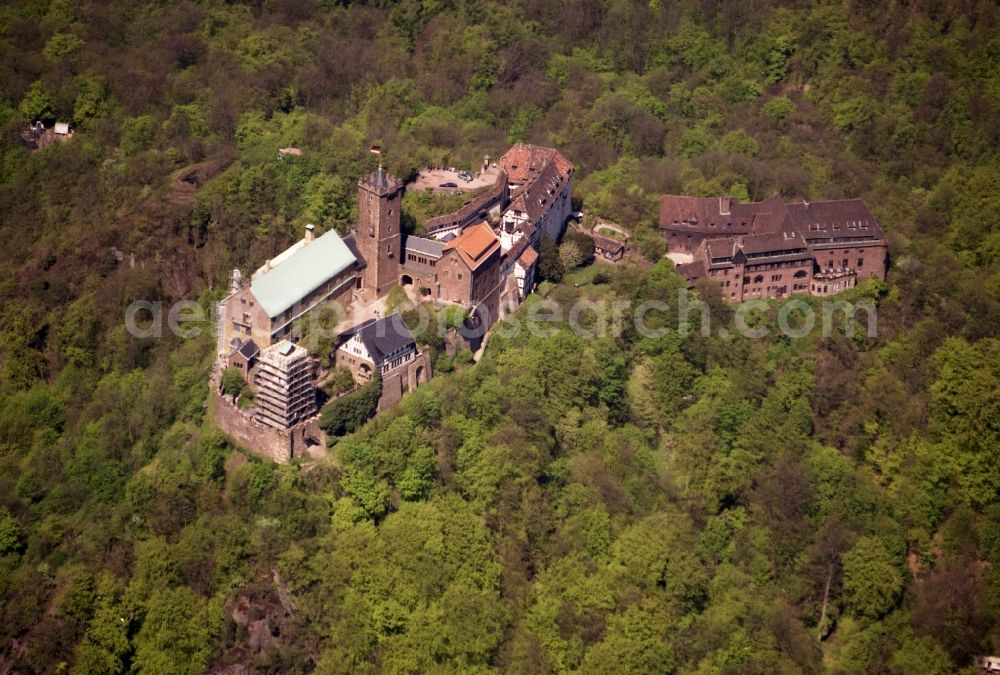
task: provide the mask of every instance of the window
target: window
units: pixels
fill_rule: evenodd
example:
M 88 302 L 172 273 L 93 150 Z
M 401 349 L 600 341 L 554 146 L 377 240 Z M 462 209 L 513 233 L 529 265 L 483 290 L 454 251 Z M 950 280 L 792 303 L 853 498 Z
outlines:
M 858 257 L 860 258 L 857 259 L 857 267 L 859 268 L 863 267 L 863 258 Z
M 461 273 L 459 273 L 457 274 L 458 280 L 462 280 L 463 278 L 463 274 Z

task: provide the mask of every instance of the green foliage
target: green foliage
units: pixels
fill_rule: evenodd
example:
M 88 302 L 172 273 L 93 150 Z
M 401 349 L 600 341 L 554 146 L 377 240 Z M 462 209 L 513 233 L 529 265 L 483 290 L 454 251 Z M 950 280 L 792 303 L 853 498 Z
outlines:
M 218 630 L 221 620 L 221 607 L 216 603 L 198 597 L 188 589 L 182 588 L 158 591 L 151 596 L 142 626 L 135 638 L 135 652 L 134 667 L 140 672 L 175 673 L 201 673 L 210 662 L 213 652 L 211 638 Z
M 156 128 L 154 120 L 151 115 L 144 115 L 124 120 L 121 127 L 120 149 L 127 155 L 132 155 L 152 147 L 156 137 Z
M 888 613 L 897 602 L 903 586 L 903 578 L 897 565 L 890 554 L 878 539 L 870 537 L 862 537 L 852 548 L 843 555 L 845 598 L 850 609 L 859 616 L 876 619 Z
M 771 99 L 761 107 L 761 113 L 769 117 L 780 120 L 791 116 L 796 110 L 794 103 L 786 97 L 776 97 Z
M 333 370 L 331 378 L 325 386 L 326 393 L 330 396 L 336 396 L 351 390 L 356 386 L 353 375 L 349 369 L 340 365 Z
M 16 518 L 6 510 L 0 510 L 0 555 L 4 555 L 10 553 L 19 551 L 23 544 L 23 533 Z
M 223 393 L 229 396 L 236 396 L 240 394 L 245 386 L 245 382 L 243 378 L 243 374 L 240 369 L 233 367 L 229 367 L 223 371 L 221 379 L 221 385 Z
M 59 61 L 65 58 L 70 57 L 84 45 L 85 41 L 75 35 L 67 33 L 57 33 L 51 37 L 45 45 L 42 51 L 43 55 L 48 59 L 52 61 Z
M 40 80 L 35 80 L 22 98 L 18 108 L 18 112 L 21 118 L 31 121 L 37 120 L 52 121 L 55 115 L 55 109 L 52 100 Z
M 391 288 L 386 296 L 385 303 L 385 314 L 387 317 L 405 308 L 409 301 L 403 286 L 396 285 Z
M 561 280 L 565 270 L 559 247 L 556 244 L 548 235 L 543 234 L 541 240 L 539 253 L 540 259 L 538 266 L 538 271 L 541 279 L 557 282 Z M 577 254 L 581 256 L 583 255 L 577 249 Z
M 70 3 L 6 3 L 0 10 L 8 60 L 0 123 L 74 121 L 80 130 L 71 141 L 31 154 L 10 134 L 0 150 L 0 214 L 8 261 L 0 286 L 0 631 L 5 663 L 18 672 L 212 672 L 236 663 L 267 672 L 594 672 L 950 672 L 997 648 L 998 347 L 1000 228 L 997 3 L 775 5 L 638 2 L 582 3 L 438 2 Z M 484 153 L 498 159 L 511 139 L 558 148 L 574 165 L 574 207 L 625 226 L 646 260 L 575 270 L 590 245 L 570 229 L 562 248 L 543 240 L 543 294 L 567 308 L 577 301 L 624 301 L 623 331 L 582 339 L 556 320 L 552 337 L 496 331 L 475 367 L 467 350 L 449 359 L 436 325 L 461 326 L 462 307 L 435 308 L 420 341 L 429 345 L 437 377 L 368 423 L 379 393 L 374 385 L 325 406 L 322 419 L 338 436 L 325 457 L 300 457 L 283 467 L 235 453 L 207 421 L 213 337 L 142 339 L 128 334 L 121 317 L 133 301 L 218 300 L 234 267 L 251 271 L 299 238 L 307 221 L 347 234 L 356 219 L 356 181 L 376 165 L 367 146 L 381 143 L 387 167 L 404 180 L 426 165 L 478 167 Z M 878 336 L 744 339 L 735 329 L 733 311 L 707 286 L 697 291 L 713 312 L 709 335 L 673 310 L 685 282 L 663 256 L 657 197 L 664 193 L 763 199 L 776 192 L 790 199 L 864 198 L 891 234 L 893 266 L 886 283 L 868 284 L 844 297 L 877 303 Z M 408 231 L 474 196 L 408 191 L 400 215 Z M 334 316 L 293 328 L 329 367 Z M 650 299 L 671 305 L 644 317 L 659 336 L 639 335 L 630 319 Z M 771 303 L 750 322 L 774 329 L 780 303 Z M 333 371 L 330 394 L 352 386 L 344 371 Z M 503 327 L 536 308 L 536 294 Z M 288 144 L 303 155 L 276 156 Z
M 374 377 L 356 391 L 332 400 L 325 405 L 321 411 L 319 425 L 329 434 L 337 436 L 352 432 L 375 414 L 381 393 L 382 382 L 380 373 L 376 373 Z

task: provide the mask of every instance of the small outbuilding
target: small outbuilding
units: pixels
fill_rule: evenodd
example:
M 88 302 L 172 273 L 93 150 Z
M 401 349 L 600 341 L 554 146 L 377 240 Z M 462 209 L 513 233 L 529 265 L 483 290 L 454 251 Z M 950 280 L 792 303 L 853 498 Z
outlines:
M 609 261 L 615 262 L 620 260 L 624 257 L 625 249 L 625 243 L 605 236 L 593 234 L 595 249 L 595 254 Z

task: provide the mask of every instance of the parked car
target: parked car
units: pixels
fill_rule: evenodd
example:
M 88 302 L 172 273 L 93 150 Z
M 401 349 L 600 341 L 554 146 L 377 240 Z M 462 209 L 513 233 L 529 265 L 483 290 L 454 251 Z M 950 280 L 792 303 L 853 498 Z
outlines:
M 440 184 L 440 186 L 438 187 L 445 188 L 456 188 L 458 187 L 456 183 L 452 182 L 447 182 Z
M 459 178 L 460 178 L 468 182 L 473 180 L 472 176 L 469 172 L 465 171 L 460 171 L 458 174 Z

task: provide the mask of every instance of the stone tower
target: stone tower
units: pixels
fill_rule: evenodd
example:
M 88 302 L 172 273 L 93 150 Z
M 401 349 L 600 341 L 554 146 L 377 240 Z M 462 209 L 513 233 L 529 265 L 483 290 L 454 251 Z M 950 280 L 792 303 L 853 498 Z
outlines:
M 366 264 L 362 277 L 364 290 L 370 289 L 377 297 L 381 297 L 394 285 L 399 283 L 400 260 L 402 255 L 400 229 L 400 203 L 403 185 L 380 167 L 377 171 L 362 178 L 358 185 L 358 226 L 356 244 Z

